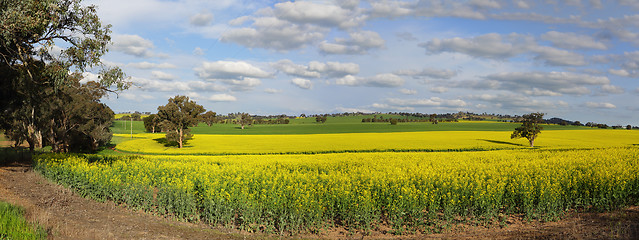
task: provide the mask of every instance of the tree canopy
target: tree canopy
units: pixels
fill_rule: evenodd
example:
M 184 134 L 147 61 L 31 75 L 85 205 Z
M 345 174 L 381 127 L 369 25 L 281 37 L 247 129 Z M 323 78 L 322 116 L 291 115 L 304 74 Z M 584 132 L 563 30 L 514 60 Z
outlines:
M 178 143 L 178 147 L 182 148 L 185 140 L 191 137 L 189 127 L 197 125 L 200 114 L 206 110 L 200 105 L 196 104 L 196 102 L 191 100 L 186 96 L 176 96 L 169 99 L 166 105 L 158 107 L 158 117 L 161 121 L 162 128 L 166 130 L 166 137 L 168 141 L 174 141 Z
M 129 84 L 122 69 L 107 67 L 99 59 L 107 52 L 110 41 L 110 25 L 102 25 L 98 17 L 94 6 L 83 6 L 80 0 L 28 0 L 14 1 L 0 0 L 0 69 L 0 126 L 16 141 L 27 141 L 32 149 L 51 144 L 54 150 L 61 151 L 75 150 L 72 145 L 84 145 L 88 142 L 81 139 L 91 133 L 104 132 L 102 126 L 111 120 L 104 120 L 112 111 L 98 101 L 108 92 L 119 91 L 129 88 Z M 82 74 L 88 71 L 99 71 L 97 82 L 86 83 L 82 79 Z M 107 135 L 89 140 L 91 148 L 106 142 Z M 88 119 L 88 112 L 100 117 Z
M 530 144 L 530 147 L 534 147 L 534 142 L 540 132 L 543 128 L 540 124 L 544 122 L 543 117 L 545 113 L 532 113 L 523 115 L 523 119 L 521 127 L 517 127 L 511 135 L 511 139 L 516 138 L 527 138 Z

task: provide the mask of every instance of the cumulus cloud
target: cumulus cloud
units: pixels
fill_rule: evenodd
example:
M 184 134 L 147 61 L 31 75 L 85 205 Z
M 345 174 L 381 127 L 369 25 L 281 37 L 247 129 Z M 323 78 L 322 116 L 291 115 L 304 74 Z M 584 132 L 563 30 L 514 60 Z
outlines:
M 432 98 L 420 99 L 409 99 L 389 98 L 384 101 L 390 106 L 399 107 L 438 107 L 455 108 L 464 107 L 468 105 L 466 102 L 460 99 L 444 99 L 437 97 L 430 97 Z
M 131 80 L 133 82 L 133 86 L 145 91 L 173 92 L 176 91 L 192 91 L 215 92 L 220 92 L 228 90 L 226 87 L 213 83 L 209 82 L 197 81 L 166 81 L 143 78 L 136 77 L 132 77 Z
M 268 88 L 264 89 L 265 94 L 266 93 L 273 94 L 277 94 L 282 92 L 283 91 L 279 89 Z
M 525 111 L 529 112 L 538 111 L 541 109 L 553 109 L 567 107 L 570 105 L 566 102 L 562 101 L 555 101 L 535 99 L 523 95 L 517 94 L 483 94 L 479 95 L 471 95 L 465 98 L 472 100 L 482 101 L 489 104 L 489 105 L 497 108 L 510 109 L 518 111 Z
M 302 1 L 297 1 L 295 2 L 287 2 L 275 4 L 273 12 L 278 18 L 290 21 L 295 23 L 308 24 L 314 24 L 327 27 L 332 27 L 349 28 L 357 26 L 361 24 L 363 19 L 358 17 L 354 12 L 336 5 Z
M 152 71 L 151 74 L 153 78 L 161 80 L 172 80 L 177 78 L 177 77 L 171 74 L 160 71 Z
M 590 108 L 607 109 L 613 109 L 617 107 L 614 104 L 605 102 L 587 102 L 583 104 L 585 105 L 583 106 Z
M 308 66 L 301 65 L 293 63 L 290 59 L 284 59 L 272 64 L 273 67 L 278 70 L 288 75 L 311 78 L 318 78 L 321 76 L 320 72 L 311 70 L 310 71 Z
M 152 100 L 156 98 L 152 96 L 147 94 L 134 93 L 128 92 L 124 92 L 119 94 L 119 96 L 123 98 L 128 100 L 132 100 L 138 102 L 142 102 L 148 100 Z
M 513 33 L 503 37 L 499 34 L 495 33 L 491 33 L 467 39 L 461 38 L 441 39 L 435 38 L 427 42 L 419 44 L 419 46 L 424 47 L 430 55 L 445 52 L 460 52 L 471 56 L 498 59 L 503 59 L 513 57 L 526 51 L 534 42 L 532 38 L 527 36 Z
M 220 40 L 223 42 L 229 42 L 236 43 L 249 48 L 261 48 L 272 49 L 280 51 L 286 51 L 301 48 L 318 41 L 324 38 L 329 29 L 324 27 L 306 24 L 301 25 L 292 23 L 288 21 L 279 19 L 275 17 L 260 17 L 254 19 L 251 26 L 247 27 L 232 29 L 222 34 Z
M 353 75 L 359 73 L 359 65 L 354 63 L 328 62 L 325 63 L 316 61 L 312 61 L 307 65 L 296 64 L 291 61 L 292 60 L 284 59 L 279 61 L 272 64 L 271 63 L 272 67 L 288 75 L 304 78 L 336 77 L 342 77 L 350 74 Z
M 625 92 L 624 88 L 618 86 L 610 85 L 605 85 L 601 86 L 601 91 L 605 93 L 614 94 L 621 94 Z
M 440 79 L 449 79 L 457 75 L 457 72 L 452 70 L 440 69 L 429 68 L 425 68 L 421 70 L 400 70 L 396 72 L 394 74 L 406 76 L 411 76 L 415 78 L 427 77 L 431 78 Z
M 121 52 L 126 54 L 131 55 L 138 57 L 148 58 L 156 56 L 151 50 L 155 47 L 152 41 L 145 39 L 140 36 L 136 35 L 113 35 L 113 43 L 112 50 Z
M 312 83 L 310 80 L 301 78 L 295 78 L 291 80 L 291 83 L 296 86 L 302 89 L 311 89 L 312 87 Z
M 472 6 L 482 8 L 493 8 L 497 9 L 501 8 L 501 7 L 500 3 L 494 0 L 472 0 L 468 3 Z
M 444 87 L 440 87 L 442 86 L 438 87 L 433 87 L 429 88 L 429 91 L 433 93 L 444 93 L 448 91 L 448 88 Z
M 394 74 L 387 73 L 385 74 L 378 74 L 374 76 L 370 77 L 358 77 L 350 75 L 345 76 L 336 80 L 336 85 L 355 86 L 383 87 L 398 87 L 404 85 L 404 79 Z
M 227 94 L 215 94 L 206 99 L 213 102 L 232 102 L 237 101 L 237 98 L 234 96 Z
M 541 39 L 551 42 L 554 46 L 561 48 L 568 49 L 590 49 L 605 50 L 609 48 L 604 44 L 595 40 L 595 39 L 590 36 L 573 33 L 567 33 L 551 31 L 541 35 Z
M 324 63 L 315 61 L 311 61 L 308 66 L 309 70 L 319 72 L 327 76 L 332 77 L 340 77 L 348 75 L 353 75 L 359 73 L 359 65 L 355 63 L 332 62 L 328 62 Z
M 535 59 L 543 61 L 548 65 L 557 66 L 582 66 L 587 64 L 583 55 L 577 53 L 545 46 L 538 46 L 532 50 L 539 55 L 535 57 Z
M 495 33 L 491 33 L 470 38 L 462 38 L 440 39 L 436 38 L 430 41 L 418 45 L 426 49 L 428 54 L 436 54 L 444 52 L 456 52 L 475 57 L 486 58 L 500 60 L 508 59 L 522 54 L 531 53 L 535 55 L 534 59 L 544 62 L 548 65 L 555 66 L 582 66 L 587 64 L 583 55 L 565 50 L 547 46 L 539 46 L 531 36 L 514 33 L 506 35 L 502 35 Z M 557 34 L 550 34 L 555 38 Z M 564 43 L 565 47 L 570 44 Z
M 242 61 L 216 61 L 214 62 L 203 62 L 201 66 L 194 69 L 199 77 L 206 80 L 225 79 L 233 79 L 240 80 L 247 77 L 254 78 L 269 78 L 273 75 L 249 63 Z
M 385 46 L 385 41 L 377 32 L 369 31 L 362 31 L 358 32 L 353 32 L 349 34 L 350 39 L 340 38 L 336 38 L 334 43 L 330 43 L 326 41 L 319 44 L 319 48 L 321 53 L 328 54 L 366 54 L 369 50 L 381 48 Z
M 590 85 L 606 85 L 611 82 L 607 77 L 597 76 L 567 72 L 505 72 L 486 76 L 484 79 L 496 81 L 492 88 L 499 89 L 519 91 L 523 92 L 528 91 L 540 91 L 546 93 L 542 95 L 555 95 L 559 93 L 580 95 L 590 93 L 590 90 L 584 87 Z
M 400 89 L 399 92 L 406 95 L 413 95 L 417 94 L 417 91 L 413 89 Z
M 624 77 L 629 77 L 630 75 L 630 73 L 625 69 L 610 69 L 607 71 L 611 74 Z
M 214 16 L 212 13 L 208 12 L 203 12 L 194 15 L 190 17 L 190 24 L 196 26 L 205 26 L 210 24 L 214 17 Z
M 174 65 L 169 63 L 154 63 L 146 62 L 147 61 L 143 62 L 130 63 L 125 66 L 130 67 L 141 69 L 155 69 L 153 68 L 166 69 L 176 68 L 178 67 Z

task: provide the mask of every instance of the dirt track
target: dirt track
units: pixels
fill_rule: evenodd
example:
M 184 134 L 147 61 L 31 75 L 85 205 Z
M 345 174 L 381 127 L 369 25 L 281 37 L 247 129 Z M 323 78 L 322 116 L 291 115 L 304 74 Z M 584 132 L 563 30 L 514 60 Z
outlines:
M 28 164 L 13 163 L 8 166 L 0 166 L 0 199 L 24 207 L 27 211 L 27 219 L 38 222 L 45 226 L 50 234 L 50 239 L 262 239 L 266 238 L 277 239 L 282 237 L 272 235 L 254 234 L 223 228 L 215 228 L 202 224 L 189 223 L 167 219 L 147 213 L 127 209 L 110 202 L 101 203 L 83 198 L 65 188 L 50 182 L 31 170 Z M 377 232 L 370 236 L 346 235 L 338 230 L 329 231 L 321 235 L 303 235 L 283 238 L 374 239 L 404 239 L 408 238 L 425 239 L 575 239 L 639 239 L 639 207 L 637 206 L 609 213 L 572 213 L 559 222 L 522 222 L 520 217 L 512 217 L 507 220 L 508 226 L 503 228 L 497 227 L 486 228 L 479 226 L 459 226 L 443 234 L 416 235 L 410 236 L 396 236 Z

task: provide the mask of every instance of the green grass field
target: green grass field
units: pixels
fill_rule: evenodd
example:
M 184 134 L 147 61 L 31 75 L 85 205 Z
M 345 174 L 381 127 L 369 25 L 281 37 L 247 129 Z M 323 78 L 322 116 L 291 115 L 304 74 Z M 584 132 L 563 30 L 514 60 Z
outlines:
M 214 124 L 210 127 L 202 123 L 195 127 L 190 128 L 192 134 L 248 135 L 292 134 L 318 134 L 341 133 L 370 133 L 403 132 L 444 131 L 511 131 L 521 124 L 514 123 L 507 123 L 487 120 L 483 121 L 442 122 L 438 124 L 432 124 L 428 122 L 420 122 L 398 123 L 396 126 L 389 123 L 361 123 L 362 116 L 349 116 L 347 117 L 328 117 L 327 123 L 316 123 L 314 118 L 305 118 L 291 119 L 290 124 L 258 124 L 246 127 L 242 130 L 238 124 Z M 130 134 L 130 122 L 116 121 L 111 129 L 114 134 Z M 566 130 L 593 129 L 587 127 L 550 125 L 544 125 L 544 130 Z M 133 134 L 144 133 L 144 126 L 142 121 L 133 121 Z

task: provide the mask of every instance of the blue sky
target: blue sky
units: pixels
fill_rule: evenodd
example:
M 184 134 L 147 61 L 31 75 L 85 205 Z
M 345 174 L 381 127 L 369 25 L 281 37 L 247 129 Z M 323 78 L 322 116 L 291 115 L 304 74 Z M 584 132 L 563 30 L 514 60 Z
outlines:
M 87 1 L 96 6 L 102 21 L 112 25 L 113 45 L 103 59 L 105 64 L 122 67 L 135 85 L 129 90 L 103 100 L 116 112 L 137 111 L 154 111 L 172 96 L 187 95 L 209 110 L 222 114 L 233 112 L 248 112 L 252 114 L 302 114 L 345 112 L 407 112 L 442 113 L 463 111 L 509 114 L 544 112 L 550 117 L 615 124 L 639 124 L 639 2 L 630 0 L 503 1 L 497 0 L 444 1 L 438 0 L 404 1 L 254 1 L 232 0 L 213 1 L 197 0 Z M 95 78 L 93 74 L 85 73 L 87 79 Z

